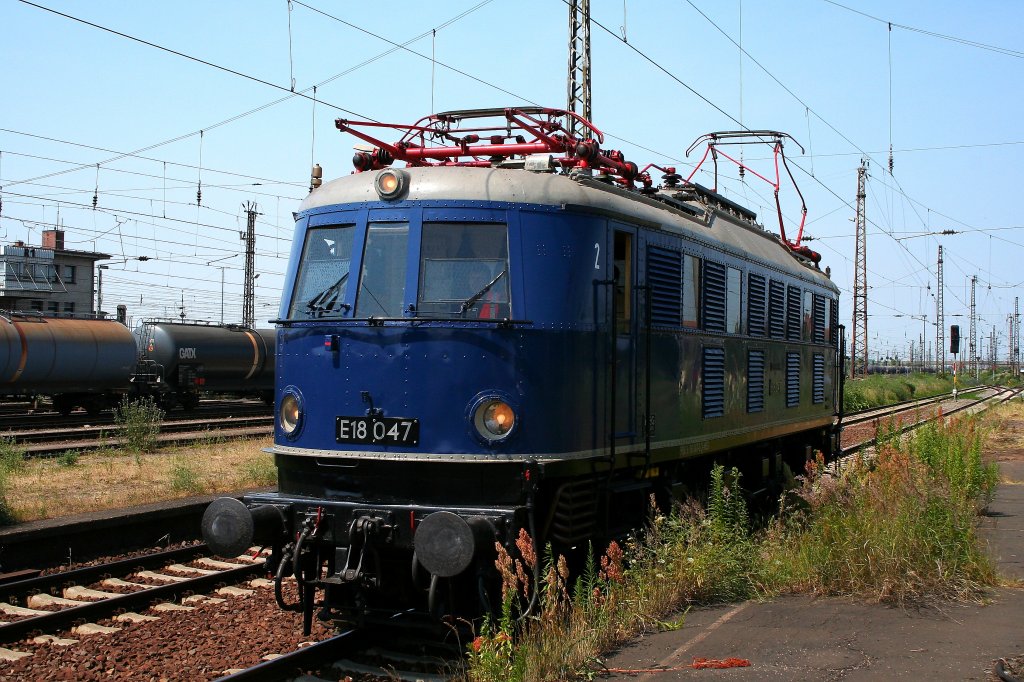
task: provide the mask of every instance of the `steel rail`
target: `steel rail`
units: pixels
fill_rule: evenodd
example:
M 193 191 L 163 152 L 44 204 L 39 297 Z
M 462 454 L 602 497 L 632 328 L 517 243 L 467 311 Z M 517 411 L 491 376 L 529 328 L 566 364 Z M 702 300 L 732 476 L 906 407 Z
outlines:
M 204 543 L 191 546 L 162 551 L 107 563 L 73 569 L 10 582 L 0 585 L 0 601 L 13 604 L 24 603 L 23 596 L 48 591 L 67 584 L 89 584 L 112 575 L 127 574 L 139 569 L 144 570 L 164 567 L 169 563 L 186 562 L 203 555 L 210 555 L 210 550 Z
M 982 403 L 998 399 L 1000 403 L 1007 401 L 1019 393 L 1023 389 L 1013 389 L 993 387 L 998 389 L 995 394 L 970 401 L 963 405 L 959 405 L 950 410 L 943 413 L 944 417 L 961 412 Z M 846 457 L 865 447 L 870 447 L 877 444 L 877 438 L 872 438 L 857 444 L 849 446 L 841 449 L 840 457 Z M 896 432 L 902 434 L 912 430 L 931 420 L 930 417 L 910 424 L 902 425 Z
M 174 599 L 186 592 L 206 591 L 222 583 L 236 582 L 265 570 L 262 563 L 250 565 L 241 565 L 237 568 L 224 570 L 215 574 L 191 578 L 186 581 L 150 587 L 138 591 L 63 609 L 6 623 L 0 625 L 0 642 L 12 642 L 27 636 L 33 632 L 50 632 L 63 629 L 79 621 L 103 618 L 120 610 L 137 610 L 146 608 L 156 601 Z

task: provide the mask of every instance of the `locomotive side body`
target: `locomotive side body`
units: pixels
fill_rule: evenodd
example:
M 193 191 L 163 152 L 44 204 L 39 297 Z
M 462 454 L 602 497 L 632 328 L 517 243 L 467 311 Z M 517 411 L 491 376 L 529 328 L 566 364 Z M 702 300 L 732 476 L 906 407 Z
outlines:
M 257 535 L 277 545 L 277 564 L 305 579 L 307 599 L 322 588 L 324 609 L 357 614 L 392 601 L 444 610 L 466 595 L 486 601 L 495 541 L 511 547 L 521 530 L 563 549 L 613 537 L 641 521 L 651 494 L 666 501 L 715 459 L 756 474 L 780 475 L 783 463 L 799 466 L 813 447 L 830 453 L 835 444 L 838 290 L 821 271 L 797 258 L 744 215 L 698 201 L 662 202 L 591 180 L 515 169 L 437 167 L 404 169 L 401 195 L 381 199 L 381 174 L 360 173 L 328 183 L 311 194 L 300 209 L 279 322 L 276 395 L 279 408 L 273 451 L 279 471 L 279 492 L 248 496 L 243 510 L 229 500 L 212 507 L 203 525 L 207 540 L 227 551 Z

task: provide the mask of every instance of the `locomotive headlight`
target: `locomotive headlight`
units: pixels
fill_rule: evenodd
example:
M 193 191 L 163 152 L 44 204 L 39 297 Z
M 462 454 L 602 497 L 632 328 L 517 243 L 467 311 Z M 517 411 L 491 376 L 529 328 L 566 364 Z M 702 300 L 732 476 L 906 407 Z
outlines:
M 287 437 L 295 435 L 302 418 L 302 412 L 300 400 L 297 394 L 286 390 L 281 399 L 278 412 L 278 418 L 281 429 Z
M 397 169 L 386 169 L 378 173 L 374 181 L 375 189 L 382 200 L 393 200 L 399 198 L 405 191 L 407 184 L 407 175 L 404 171 Z
M 478 432 L 486 441 L 493 441 L 502 440 L 510 434 L 516 423 L 516 415 L 511 406 L 502 400 L 495 398 L 491 398 L 480 403 L 475 410 L 474 419 L 474 425 Z

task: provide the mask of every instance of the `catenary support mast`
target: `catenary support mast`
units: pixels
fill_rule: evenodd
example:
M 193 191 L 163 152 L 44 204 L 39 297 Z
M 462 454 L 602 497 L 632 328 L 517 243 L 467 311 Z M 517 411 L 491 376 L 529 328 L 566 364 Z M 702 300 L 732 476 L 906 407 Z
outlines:
M 976 330 L 976 293 L 977 275 L 971 277 L 970 315 L 969 357 L 969 360 L 973 366 L 973 370 L 976 378 L 978 373 L 978 360 Z
M 936 374 L 945 374 L 945 357 L 947 350 L 945 346 L 944 309 L 944 298 L 943 294 L 944 290 L 943 269 L 943 248 L 940 244 L 938 248 L 936 305 L 937 311 L 936 344 Z
M 244 206 L 247 217 L 247 230 L 241 237 L 245 242 L 245 263 L 242 324 L 248 327 L 254 327 L 254 294 L 255 276 L 254 267 L 255 245 L 255 221 L 258 214 L 256 204 L 248 201 Z
M 588 121 L 592 121 L 591 97 L 590 18 L 590 0 L 569 0 L 569 41 L 568 64 L 568 87 L 567 110 L 576 113 Z M 569 134 L 577 138 L 581 132 L 576 121 L 569 117 Z
M 853 298 L 853 332 L 851 350 L 851 379 L 866 374 L 868 359 L 867 273 L 866 262 L 866 223 L 865 208 L 868 161 L 863 158 L 861 165 L 858 169 L 858 179 L 856 211 L 856 235 L 855 274 Z

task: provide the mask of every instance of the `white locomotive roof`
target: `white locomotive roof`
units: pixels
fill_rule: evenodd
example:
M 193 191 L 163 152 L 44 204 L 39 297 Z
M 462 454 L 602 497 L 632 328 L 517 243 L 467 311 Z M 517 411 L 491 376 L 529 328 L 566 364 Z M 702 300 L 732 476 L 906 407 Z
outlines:
M 409 178 L 409 186 L 403 201 L 488 201 L 547 206 L 572 206 L 617 214 L 626 223 L 631 218 L 692 240 L 763 263 L 798 278 L 809 279 L 834 291 L 839 290 L 821 271 L 802 263 L 774 236 L 757 226 L 695 201 L 686 202 L 700 213 L 711 211 L 714 218 L 708 223 L 666 203 L 605 183 L 588 179 L 580 180 L 560 174 L 532 172 L 520 169 L 448 166 L 402 168 Z M 352 174 L 327 182 L 304 199 L 299 208 L 300 212 L 332 205 L 380 201 L 373 182 L 377 171 Z

